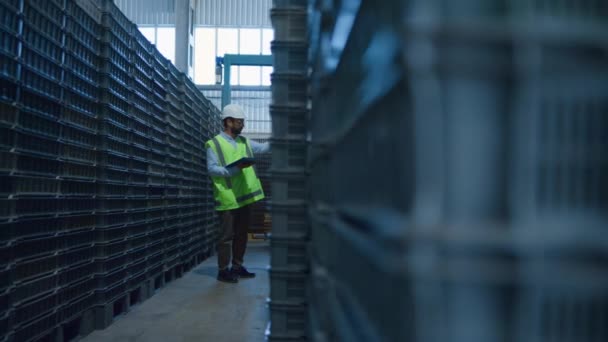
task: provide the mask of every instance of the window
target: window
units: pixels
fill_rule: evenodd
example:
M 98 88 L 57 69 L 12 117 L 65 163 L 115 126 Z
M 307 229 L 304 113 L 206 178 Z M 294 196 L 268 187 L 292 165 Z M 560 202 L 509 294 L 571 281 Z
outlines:
M 155 27 L 139 27 L 140 32 L 144 35 L 143 36 L 147 38 L 152 44 L 156 44 L 156 36 Z
M 157 40 L 156 44 L 159 51 L 168 59 L 173 63 L 175 63 L 175 27 L 158 27 L 157 29 L 156 36 Z
M 273 67 L 267 66 L 263 66 L 262 69 L 262 77 L 261 84 L 264 86 L 270 86 L 271 84 L 271 80 L 270 76 L 273 71 Z
M 252 54 L 256 55 L 263 54 L 267 55 L 271 54 L 270 47 L 270 43 L 274 38 L 274 31 L 271 29 L 251 28 L 235 28 L 225 27 L 221 28 L 205 27 L 197 27 L 195 30 L 195 35 L 194 58 L 193 62 L 194 70 L 194 79 L 196 84 L 215 84 L 215 63 L 216 57 L 222 57 L 226 54 Z M 230 83 L 233 85 L 270 85 L 270 80 L 269 76 L 271 68 L 263 68 L 259 66 L 231 66 L 231 79 Z
M 262 54 L 266 55 L 270 55 L 271 53 L 271 42 L 274 38 L 274 30 L 272 29 L 263 29 L 262 32 Z
M 151 27 L 145 26 L 143 27 L 139 27 L 140 32 L 153 44 L 156 45 L 157 49 L 168 59 L 173 63 L 175 63 L 175 27 Z
M 194 73 L 194 79 L 196 84 L 215 84 L 215 59 L 216 55 L 215 51 L 216 41 L 216 30 L 213 28 L 197 28 L 195 32 L 195 50 Z

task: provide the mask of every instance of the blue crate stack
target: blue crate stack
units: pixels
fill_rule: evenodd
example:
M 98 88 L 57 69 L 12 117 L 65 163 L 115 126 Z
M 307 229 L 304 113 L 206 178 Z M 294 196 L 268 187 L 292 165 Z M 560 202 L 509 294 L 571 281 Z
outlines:
M 45 338 L 67 340 L 111 324 L 115 316 L 128 310 L 130 306 L 148 298 L 160 287 L 179 276 L 212 254 L 218 221 L 213 209 L 212 193 L 205 166 L 203 143 L 219 131 L 220 113 L 202 93 L 146 40 L 110 0 L 13 0 L 0 2 L 0 308 L 0 341 L 27 341 Z
M 577 1 L 489 1 L 485 0 L 344 1 L 339 2 L 310 0 L 309 19 L 312 111 L 310 123 L 311 151 L 309 156 L 311 197 L 309 338 L 316 341 L 435 341 L 468 342 L 577 340 L 588 342 L 608 339 L 604 321 L 607 313 L 606 251 L 608 219 L 607 118 L 608 61 L 606 51 L 608 7 L 605 2 Z
M 275 34 L 274 40 L 271 44 L 274 71 L 271 76 L 272 100 L 269 112 L 272 118 L 271 163 L 268 172 L 272 197 L 270 203 L 272 222 L 270 280 L 270 295 L 268 302 L 270 313 L 270 321 L 265 335 L 269 341 L 302 341 L 308 339 L 308 297 L 309 269 L 308 246 L 310 235 L 307 214 L 309 196 L 308 185 L 308 147 L 307 136 L 309 115 L 308 74 L 308 28 L 307 1 L 290 0 L 274 0 L 270 15 Z

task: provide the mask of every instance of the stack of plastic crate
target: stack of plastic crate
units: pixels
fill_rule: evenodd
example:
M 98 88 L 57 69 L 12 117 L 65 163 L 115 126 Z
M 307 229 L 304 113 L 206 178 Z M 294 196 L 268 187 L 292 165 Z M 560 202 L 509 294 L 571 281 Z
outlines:
M 272 202 L 271 179 L 269 172 L 271 165 L 271 154 L 263 154 L 256 157 L 256 163 L 255 167 L 256 173 L 260 180 L 265 195 L 265 199 L 252 204 L 252 212 L 251 223 L 249 227 L 249 233 L 260 234 L 267 236 L 271 229 L 271 222 L 270 203 Z M 257 139 L 256 137 L 255 141 L 262 143 L 268 142 L 268 139 Z
M 299 0 L 274 0 L 271 18 L 275 32 L 275 39 L 271 44 L 274 72 L 271 76 L 272 86 L 272 103 L 270 108 L 273 135 L 271 141 L 272 160 L 269 172 L 272 197 L 271 207 L 272 219 L 270 282 L 271 290 L 269 302 L 270 310 L 270 322 L 266 337 L 271 341 L 298 340 L 305 340 L 307 333 L 307 302 L 306 293 L 309 264 L 307 253 L 309 231 L 306 219 L 307 201 L 307 148 L 306 135 L 308 111 L 307 40 L 307 1 Z
M 63 44 L 76 29 L 66 12 L 64 1 L 5 1 L 0 4 L 0 33 L 2 44 L 0 48 L 0 82 L 2 90 L 0 96 L 0 246 L 0 304 L 0 339 L 27 340 L 42 338 L 87 308 L 93 299 L 93 237 L 95 201 L 95 171 L 79 165 L 94 165 L 95 156 L 87 150 L 87 144 L 94 143 L 86 127 L 73 125 L 61 104 L 69 88 L 75 87 L 93 93 L 87 85 L 67 72 L 71 47 Z M 92 69 L 80 68 L 84 73 Z

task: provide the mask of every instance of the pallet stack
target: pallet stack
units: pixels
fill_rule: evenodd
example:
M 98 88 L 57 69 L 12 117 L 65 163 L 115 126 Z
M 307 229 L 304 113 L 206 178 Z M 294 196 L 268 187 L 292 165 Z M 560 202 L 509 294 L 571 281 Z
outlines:
M 114 316 L 152 295 L 155 290 L 177 277 L 211 254 L 217 227 L 210 184 L 206 172 L 203 143 L 218 131 L 219 113 L 202 94 L 157 51 L 124 16 L 111 1 L 15 0 L 0 3 L 0 171 L 0 341 L 27 341 L 45 338 L 67 340 L 111 324 Z
M 272 162 L 269 172 L 272 192 L 271 210 L 272 220 L 270 280 L 271 290 L 269 301 L 270 321 L 267 336 L 269 341 L 305 340 L 307 333 L 307 284 L 309 264 L 307 253 L 307 246 L 309 238 L 309 227 L 306 219 L 308 194 L 307 159 L 307 124 L 308 116 L 307 21 L 307 1 L 288 1 L 274 0 L 271 12 L 271 19 L 275 32 L 275 39 L 271 44 L 274 72 L 271 76 L 272 84 L 272 102 L 270 108 L 273 135 L 271 141 Z

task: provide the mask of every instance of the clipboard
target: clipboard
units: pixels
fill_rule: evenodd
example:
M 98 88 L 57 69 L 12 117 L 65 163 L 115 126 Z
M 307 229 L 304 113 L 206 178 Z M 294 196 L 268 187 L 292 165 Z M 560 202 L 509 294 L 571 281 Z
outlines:
M 244 163 L 249 164 L 255 164 L 255 162 L 256 162 L 254 158 L 244 157 L 240 159 L 239 159 L 236 161 L 225 166 L 226 168 L 235 167 L 240 164 Z

